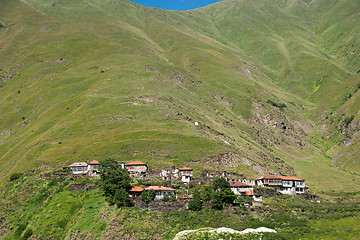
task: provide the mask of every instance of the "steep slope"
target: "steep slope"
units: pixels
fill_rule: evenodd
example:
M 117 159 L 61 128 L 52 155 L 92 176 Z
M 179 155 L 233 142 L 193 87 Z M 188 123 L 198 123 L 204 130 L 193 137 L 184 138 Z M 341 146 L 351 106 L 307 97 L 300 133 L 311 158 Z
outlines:
M 298 3 L 294 1 L 275 5 L 268 1 L 224 1 L 199 10 L 180 12 L 148 8 L 126 1 L 101 0 L 59 1 L 25 0 L 21 1 L 2 1 L 0 22 L 7 27 L 0 29 L 1 105 L 0 174 L 3 179 L 12 172 L 28 170 L 34 167 L 57 167 L 81 160 L 99 159 L 109 155 L 125 160 L 136 159 L 145 161 L 153 168 L 175 165 L 189 165 L 199 169 L 224 169 L 243 172 L 251 177 L 264 173 L 296 174 L 307 179 L 313 189 L 322 190 L 332 188 L 351 190 L 359 186 L 360 177 L 332 166 L 324 153 L 328 148 L 313 132 L 324 118 L 319 115 L 341 104 L 342 92 L 330 101 L 326 101 L 332 89 L 342 86 L 353 73 L 358 55 L 350 55 L 356 58 L 347 62 L 334 52 L 338 45 L 326 43 L 332 38 L 319 25 L 314 31 L 297 13 Z M 318 9 L 310 9 L 308 3 L 301 9 L 318 14 L 311 21 L 332 22 Z M 326 186 L 322 180 L 329 175 L 333 176 Z M 351 178 L 351 184 L 344 184 Z M 200 126 L 193 125 L 196 120 Z

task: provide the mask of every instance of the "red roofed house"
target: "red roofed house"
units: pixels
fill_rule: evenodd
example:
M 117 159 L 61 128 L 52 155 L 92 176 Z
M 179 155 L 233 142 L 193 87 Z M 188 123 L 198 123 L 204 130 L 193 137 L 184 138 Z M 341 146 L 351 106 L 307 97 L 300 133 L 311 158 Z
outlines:
M 146 164 L 140 161 L 134 161 L 126 164 L 126 168 L 129 174 L 134 177 L 145 176 L 148 168 Z
M 71 174 L 78 175 L 84 175 L 88 173 L 88 164 L 85 162 L 77 162 L 79 163 L 74 163 L 69 166 L 69 170 Z
M 98 161 L 94 160 L 90 162 L 88 166 L 89 166 L 89 173 L 88 171 L 89 176 L 99 176 L 98 173 L 100 172 L 99 167 L 100 167 L 100 163 Z
M 156 192 L 156 196 L 155 199 L 161 200 L 164 196 L 166 194 L 170 195 L 171 194 L 176 196 L 176 192 L 175 194 L 176 189 L 168 188 L 169 187 L 157 186 L 151 186 L 145 189 L 146 191 L 153 190 Z
M 243 183 L 239 181 L 229 181 L 230 185 L 230 188 L 232 192 L 233 192 L 237 195 L 248 195 L 253 196 L 254 194 L 253 187 L 247 184 Z
M 133 187 L 129 190 L 130 197 L 140 196 L 141 194 L 144 190 L 142 187 L 135 186 Z
M 191 182 L 189 181 L 193 180 L 193 169 L 186 167 L 184 167 L 179 169 L 181 180 L 183 182 Z
M 264 175 L 256 180 L 257 185 L 260 186 L 264 186 L 273 187 L 278 191 L 284 194 L 294 195 L 296 194 L 300 194 L 305 192 L 305 180 L 296 177 L 290 176 L 282 176 L 268 175 Z

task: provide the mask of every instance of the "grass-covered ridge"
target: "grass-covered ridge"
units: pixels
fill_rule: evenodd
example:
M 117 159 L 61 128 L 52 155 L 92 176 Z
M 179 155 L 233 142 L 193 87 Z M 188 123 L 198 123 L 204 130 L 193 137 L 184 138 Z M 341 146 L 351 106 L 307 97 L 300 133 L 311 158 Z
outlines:
M 36 166 L 63 166 L 75 161 L 96 159 L 111 156 L 125 161 L 135 159 L 145 161 L 153 168 L 188 165 L 198 169 L 226 169 L 243 172 L 252 178 L 263 172 L 295 174 L 306 179 L 309 186 L 316 190 L 343 189 L 348 191 L 359 190 L 360 183 L 356 132 L 358 119 L 357 94 L 353 89 L 359 82 L 358 74 L 359 50 L 358 40 L 359 4 L 355 0 L 327 1 L 323 0 L 309 1 L 223 1 L 198 10 L 181 12 L 142 7 L 124 0 L 53 1 L 31 0 L 16 1 L 4 0 L 0 12 L 0 22 L 7 28 L 0 28 L 0 123 L 0 176 L 4 181 L 13 172 L 20 172 Z M 342 129 L 336 129 L 336 121 L 343 121 L 352 116 L 350 136 L 355 144 L 344 148 Z M 218 155 L 233 152 L 237 156 L 219 167 L 214 160 Z M 328 129 L 331 133 L 329 139 L 319 129 L 328 120 L 334 119 Z M 336 116 L 336 111 L 348 111 L 341 120 Z M 280 109 L 271 103 L 287 105 Z

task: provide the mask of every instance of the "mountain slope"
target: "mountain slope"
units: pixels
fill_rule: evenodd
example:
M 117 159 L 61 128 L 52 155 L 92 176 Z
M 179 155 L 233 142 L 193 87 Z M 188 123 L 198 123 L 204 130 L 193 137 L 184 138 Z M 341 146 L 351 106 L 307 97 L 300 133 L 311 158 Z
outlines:
M 357 43 L 353 54 L 346 56 L 339 43 L 350 37 L 356 39 L 358 31 L 350 31 L 338 38 L 332 36 L 345 22 L 335 22 L 327 13 L 343 6 L 328 3 L 325 8 L 322 0 L 304 4 L 299 1 L 225 1 L 197 10 L 181 12 L 147 8 L 125 1 L 106 0 L 60 1 L 25 0 L 21 1 L 2 1 L 0 22 L 7 27 L 0 29 L 1 107 L 0 174 L 4 180 L 11 172 L 28 170 L 34 167 L 61 166 L 80 160 L 100 159 L 109 155 L 126 161 L 136 159 L 146 161 L 152 168 L 188 165 L 198 169 L 220 169 L 244 172 L 249 178 L 264 173 L 296 174 L 305 178 L 314 190 L 340 189 L 351 190 L 358 188 L 360 180 L 357 169 L 352 174 L 332 164 L 326 155 L 333 142 L 323 144 L 322 133 L 317 131 L 330 115 L 346 106 L 342 102 L 348 88 L 356 86 Z M 349 2 L 355 5 L 343 14 L 349 14 L 359 9 L 354 0 Z M 353 107 L 353 115 L 358 113 L 356 103 L 345 102 Z M 325 186 L 322 181 L 329 175 L 333 176 Z M 353 24 L 358 17 L 345 18 Z M 349 151 L 357 157 L 356 147 Z M 347 161 L 347 158 L 339 158 L 338 162 Z M 198 128 L 193 124 L 199 122 Z

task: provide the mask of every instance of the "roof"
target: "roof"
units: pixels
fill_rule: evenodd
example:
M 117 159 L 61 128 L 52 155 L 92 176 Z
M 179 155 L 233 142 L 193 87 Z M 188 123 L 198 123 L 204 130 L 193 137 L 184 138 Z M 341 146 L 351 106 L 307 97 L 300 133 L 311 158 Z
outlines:
M 117 163 L 121 164 L 122 162 L 123 164 L 125 163 L 121 161 L 117 161 Z
M 176 189 L 166 187 L 160 186 L 151 186 L 145 189 L 145 190 L 149 191 L 147 190 L 163 191 L 176 191 Z
M 191 171 L 194 169 L 187 167 L 183 167 L 178 170 L 182 171 Z
M 292 176 L 282 176 L 282 180 L 288 180 L 299 181 L 303 181 L 305 180 Z
M 88 164 L 97 165 L 101 163 L 95 160 L 92 161 Z
M 258 181 L 260 179 L 275 179 L 288 180 L 299 181 L 303 181 L 305 180 L 292 176 L 282 176 L 268 175 L 265 175 L 261 176 L 259 179 L 258 177 Z
M 132 161 L 134 162 L 130 162 L 126 164 L 127 166 L 134 165 L 146 165 L 146 164 L 140 161 Z
M 89 165 L 85 162 L 79 162 L 75 163 L 73 163 L 69 166 L 71 167 L 82 166 L 87 166 Z
M 138 186 L 135 186 L 133 187 L 128 191 L 133 192 L 141 192 L 145 190 L 143 188 Z
M 239 181 L 228 181 L 230 184 L 230 186 L 245 187 L 252 187 L 250 185 L 243 183 Z

